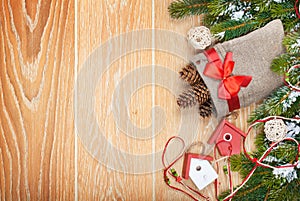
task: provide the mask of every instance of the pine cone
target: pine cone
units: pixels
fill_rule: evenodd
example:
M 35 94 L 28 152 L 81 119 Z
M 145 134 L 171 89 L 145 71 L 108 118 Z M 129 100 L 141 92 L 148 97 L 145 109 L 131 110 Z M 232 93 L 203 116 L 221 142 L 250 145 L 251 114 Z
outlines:
M 210 94 L 208 89 L 204 83 L 198 83 L 193 86 L 192 87 L 191 92 L 194 93 L 197 100 L 200 105 L 204 103 L 210 98 Z
M 211 116 L 212 112 L 212 108 L 213 108 L 211 97 L 210 99 L 201 105 L 199 107 L 199 113 L 201 117 L 205 118 Z
M 190 89 L 180 94 L 177 100 L 177 104 L 182 108 L 190 107 L 195 105 L 197 103 L 201 104 L 200 105 L 206 102 L 210 97 L 210 95 L 208 89 L 205 85 L 204 83 L 197 83 Z
M 177 103 L 181 109 L 182 108 L 191 107 L 197 104 L 197 100 L 194 93 L 190 91 L 192 90 L 190 89 L 187 91 L 186 91 L 179 95 L 179 97 L 177 99 Z
M 185 66 L 187 67 L 182 68 L 182 69 L 179 73 L 181 78 L 186 81 L 191 85 L 193 85 L 197 83 L 203 82 L 203 81 L 195 66 L 191 63 L 187 65 Z

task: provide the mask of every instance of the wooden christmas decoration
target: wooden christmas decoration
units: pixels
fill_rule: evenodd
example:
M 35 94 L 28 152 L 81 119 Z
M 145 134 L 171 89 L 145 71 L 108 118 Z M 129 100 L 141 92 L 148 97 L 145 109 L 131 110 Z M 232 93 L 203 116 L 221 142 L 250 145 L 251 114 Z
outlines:
M 190 178 L 197 187 L 200 191 L 201 190 L 214 181 L 218 176 L 216 172 L 209 162 L 213 160 L 213 158 L 209 156 L 203 156 L 198 154 L 190 153 L 185 153 L 183 167 L 182 173 L 182 177 L 185 179 L 189 179 Z
M 217 147 L 221 156 L 227 156 L 235 154 L 239 154 L 241 151 L 241 149 L 242 137 L 246 137 L 246 134 L 232 124 L 227 121 L 224 118 L 217 127 L 208 141 L 209 144 L 216 144 Z
M 199 154 L 191 153 L 185 153 L 184 158 L 182 172 L 182 178 L 187 179 L 189 179 L 189 177 L 190 163 L 192 158 L 200 159 L 205 160 L 211 161 L 214 159 L 210 156 L 204 156 Z

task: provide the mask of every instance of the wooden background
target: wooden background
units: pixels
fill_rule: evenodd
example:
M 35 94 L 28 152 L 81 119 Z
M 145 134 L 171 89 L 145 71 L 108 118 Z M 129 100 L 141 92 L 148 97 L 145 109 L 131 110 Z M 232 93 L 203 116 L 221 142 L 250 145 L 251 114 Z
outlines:
M 189 198 L 168 188 L 163 181 L 161 169 L 150 173 L 135 175 L 113 170 L 98 162 L 86 149 L 76 134 L 74 122 L 74 108 L 79 106 L 74 104 L 74 83 L 82 65 L 92 51 L 111 38 L 134 30 L 153 29 L 164 29 L 185 35 L 188 29 L 201 23 L 200 16 L 179 21 L 171 20 L 166 9 L 172 0 L 100 0 L 96 1 L 76 0 L 0 0 L 0 161 L 0 200 L 189 200 Z M 162 86 L 144 86 L 132 94 L 128 110 L 132 122 L 138 127 L 151 127 L 153 122 L 151 109 L 158 104 L 163 110 L 167 118 L 165 127 L 151 139 L 140 141 L 126 136 L 126 131 L 119 131 L 109 110 L 115 85 L 128 73 L 144 65 L 152 65 L 154 70 L 156 65 L 164 66 L 176 72 L 187 62 L 167 52 L 156 50 L 154 41 L 152 50 L 139 50 L 124 56 L 110 66 L 97 87 L 96 93 L 98 121 L 103 123 L 107 139 L 117 148 L 133 154 L 149 154 L 161 150 L 169 137 L 176 135 L 181 114 L 176 104 L 176 97 Z M 199 117 L 197 121 L 200 127 L 197 140 L 206 141 L 217 123 L 213 118 L 204 120 Z M 238 118 L 232 122 L 245 131 L 247 117 L 255 106 L 241 109 Z M 221 175 L 221 191 L 228 188 L 226 176 Z M 203 193 L 212 197 L 215 193 L 211 184 Z M 235 173 L 234 183 L 237 184 L 241 181 Z M 164 41 L 160 37 L 156 41 Z

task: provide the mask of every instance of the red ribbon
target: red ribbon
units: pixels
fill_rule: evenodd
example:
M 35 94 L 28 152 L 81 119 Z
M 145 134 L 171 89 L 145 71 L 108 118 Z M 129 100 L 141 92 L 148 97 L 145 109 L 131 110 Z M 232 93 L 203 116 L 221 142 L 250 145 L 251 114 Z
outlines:
M 235 63 L 232 59 L 232 52 L 227 52 L 223 64 L 218 54 L 214 48 L 212 48 L 204 52 L 209 62 L 207 63 L 205 68 L 203 74 L 207 76 L 221 81 L 218 88 L 218 96 L 220 99 L 224 99 L 228 101 L 229 109 L 231 111 L 240 108 L 239 100 L 238 97 L 238 93 L 241 87 L 247 87 L 252 80 L 252 76 L 232 75 L 233 68 Z

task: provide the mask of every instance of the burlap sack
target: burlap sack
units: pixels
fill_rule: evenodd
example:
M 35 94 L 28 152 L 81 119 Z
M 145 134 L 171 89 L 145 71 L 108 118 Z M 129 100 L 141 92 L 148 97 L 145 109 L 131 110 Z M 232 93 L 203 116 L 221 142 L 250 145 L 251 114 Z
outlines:
M 270 92 L 282 84 L 282 78 L 270 70 L 270 64 L 275 57 L 283 53 L 282 41 L 284 34 L 283 26 L 280 20 L 274 20 L 265 26 L 246 35 L 220 44 L 216 44 L 214 47 L 223 62 L 226 52 L 233 52 L 233 60 L 235 63 L 232 75 L 245 75 L 252 76 L 252 80 L 248 86 L 244 88 L 242 87 L 238 94 L 241 108 L 249 105 L 254 102 L 261 100 L 270 94 Z M 206 76 L 203 73 L 205 67 L 208 60 L 204 53 L 200 53 L 192 58 L 192 60 L 200 74 L 210 91 L 214 106 L 214 115 L 219 119 L 229 113 L 227 101 L 218 97 L 218 88 L 220 81 Z

